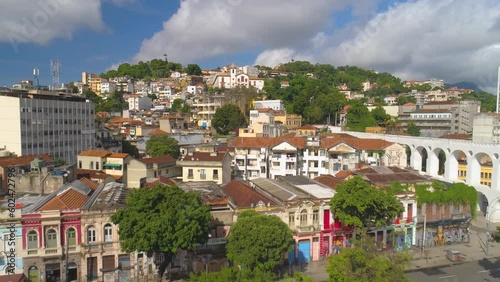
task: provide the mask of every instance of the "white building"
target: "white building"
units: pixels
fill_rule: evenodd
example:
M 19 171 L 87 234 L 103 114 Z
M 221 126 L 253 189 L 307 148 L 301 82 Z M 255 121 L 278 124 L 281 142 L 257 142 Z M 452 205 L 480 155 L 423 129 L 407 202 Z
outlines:
M 20 92 L 0 92 L 0 127 L 2 134 L 0 138 L 0 147 L 5 146 L 7 151 L 11 151 L 19 156 L 42 154 L 48 154 L 53 158 L 62 158 L 68 163 L 75 162 L 77 154 L 86 149 L 92 149 L 95 145 L 95 126 L 94 105 L 83 98 L 70 95 L 48 94 L 33 94 Z
M 115 91 L 116 89 L 116 85 L 118 85 L 114 82 L 110 81 L 108 82 L 104 82 L 100 84 L 101 90 L 101 94 L 107 93 L 111 93 Z
M 134 84 L 131 82 L 117 82 L 116 85 L 116 89 L 120 91 L 134 93 Z
M 473 142 L 488 143 L 500 143 L 500 114 L 494 113 L 481 113 L 474 116 L 473 121 Z
M 285 111 L 285 109 L 283 101 L 279 100 L 263 100 L 261 101 L 255 101 L 254 104 L 254 109 L 269 108 L 274 110 L 275 111 Z
M 231 66 L 227 68 L 230 71 L 227 73 L 217 74 L 213 80 L 213 86 L 219 88 L 225 88 L 229 89 L 234 88 L 239 86 L 242 87 L 248 87 L 246 88 L 253 87 L 259 91 L 263 90 L 264 86 L 264 80 L 255 76 L 250 75 L 244 72 L 242 68 L 239 68 L 235 66 Z
M 130 95 L 127 101 L 129 105 L 129 110 L 133 110 L 137 111 L 144 110 L 148 110 L 152 108 L 152 102 L 151 98 L 147 97 L 142 97 L 138 95 Z
M 197 86 L 190 85 L 188 86 L 187 87 L 187 92 L 192 93 L 190 94 L 196 95 L 198 94 L 198 90 Z

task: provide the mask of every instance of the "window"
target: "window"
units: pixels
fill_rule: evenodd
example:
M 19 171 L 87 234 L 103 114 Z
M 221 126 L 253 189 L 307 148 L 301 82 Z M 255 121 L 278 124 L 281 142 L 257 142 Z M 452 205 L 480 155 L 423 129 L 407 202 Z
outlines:
M 76 230 L 74 228 L 71 228 L 67 229 L 67 244 L 68 246 L 72 246 L 76 245 Z
M 27 242 L 28 240 L 27 247 L 29 249 L 38 249 L 38 235 L 36 231 L 32 230 L 28 232 L 27 237 Z
M 99 170 L 99 162 L 96 162 L 96 170 Z
M 295 224 L 295 214 L 292 212 L 290 212 L 289 215 L 289 226 L 294 226 Z
M 302 210 L 300 214 L 300 225 L 302 226 L 306 226 L 307 224 L 307 210 Z
M 206 174 L 205 169 L 200 169 L 200 179 L 206 179 Z
M 215 169 L 213 171 L 213 179 L 215 180 L 219 179 L 218 171 L 219 170 Z
M 188 179 L 193 179 L 194 178 L 193 173 L 193 169 L 188 169 Z
M 92 243 L 96 241 L 96 230 L 94 226 L 92 226 L 87 229 L 87 241 L 88 243 Z
M 104 227 L 104 242 L 113 242 L 113 239 L 112 228 L 111 224 L 106 224 Z
M 319 223 L 319 211 L 315 210 L 314 212 L 313 210 L 313 225 L 318 225 Z
M 46 234 L 46 248 L 56 248 L 57 246 L 57 234 L 55 230 L 53 229 L 49 229 Z
M 93 171 L 94 167 L 94 162 L 92 161 L 90 161 L 90 169 L 92 169 Z

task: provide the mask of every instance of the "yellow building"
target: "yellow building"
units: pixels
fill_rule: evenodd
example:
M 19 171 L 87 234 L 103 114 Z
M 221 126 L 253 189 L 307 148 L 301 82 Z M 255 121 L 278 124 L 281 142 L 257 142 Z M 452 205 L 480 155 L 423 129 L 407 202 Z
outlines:
M 492 172 L 492 166 L 490 165 L 484 164 L 482 165 L 481 166 L 481 173 L 480 184 L 485 185 L 491 187 Z M 465 163 L 460 163 L 458 167 L 458 179 L 465 181 L 467 176 L 467 164 Z
M 284 128 L 289 129 L 293 129 L 300 128 L 302 125 L 302 118 L 300 115 L 292 114 L 286 114 L 282 113 L 284 114 L 275 114 L 275 122 L 281 122 Z
M 90 80 L 90 84 L 89 86 L 90 90 L 98 95 L 102 94 L 101 93 L 101 85 L 103 82 L 107 82 L 107 80 L 99 77 L 91 77 Z

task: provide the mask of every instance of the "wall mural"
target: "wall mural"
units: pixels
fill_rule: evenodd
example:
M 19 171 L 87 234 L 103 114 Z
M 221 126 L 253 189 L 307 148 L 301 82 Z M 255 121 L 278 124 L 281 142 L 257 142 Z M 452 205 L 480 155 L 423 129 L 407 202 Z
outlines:
M 429 228 L 426 230 L 425 247 L 441 246 L 441 245 L 461 243 L 469 243 L 469 230 L 468 226 L 452 225 L 448 225 L 446 226 L 439 226 L 436 228 Z M 417 231 L 417 246 L 422 246 L 423 232 L 422 228 Z

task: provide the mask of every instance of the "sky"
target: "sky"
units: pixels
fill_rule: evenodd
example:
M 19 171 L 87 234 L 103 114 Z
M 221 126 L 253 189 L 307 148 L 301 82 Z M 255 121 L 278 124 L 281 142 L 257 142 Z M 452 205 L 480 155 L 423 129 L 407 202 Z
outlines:
M 61 62 L 60 81 L 66 83 L 80 80 L 82 70 L 99 74 L 126 62 L 133 63 L 167 56 L 168 60 L 185 64 L 197 62 L 204 70 L 233 63 L 239 65 L 265 65 L 271 67 L 294 60 L 306 60 L 316 63 L 328 63 L 336 66 L 351 65 L 392 73 L 404 80 L 444 79 L 448 83 L 469 81 L 490 92 L 496 92 L 497 70 L 500 63 L 500 1 L 495 0 L 311 0 L 87 0 L 0 0 L 0 86 L 9 86 L 22 80 L 32 79 L 33 67 L 40 70 L 40 85 L 52 84 L 50 61 L 56 59 Z

